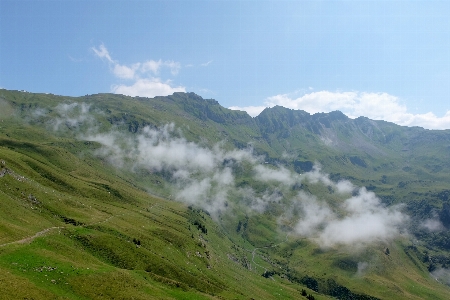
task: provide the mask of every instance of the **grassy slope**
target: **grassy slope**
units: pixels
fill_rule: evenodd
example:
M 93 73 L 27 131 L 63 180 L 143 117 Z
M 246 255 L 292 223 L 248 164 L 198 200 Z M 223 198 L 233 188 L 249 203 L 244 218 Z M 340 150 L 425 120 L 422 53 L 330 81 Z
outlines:
M 0 265 L 2 277 L 1 284 L 4 298 L 29 297 L 46 299 L 54 297 L 77 299 L 82 298 L 129 298 L 148 299 L 149 295 L 158 298 L 209 298 L 213 296 L 247 298 L 253 295 L 263 298 L 270 298 L 282 287 L 286 297 L 295 297 L 298 287 L 265 280 L 259 274 L 250 272 L 228 258 L 228 254 L 235 256 L 231 243 L 212 220 L 202 212 L 191 210 L 181 204 L 153 197 L 142 191 L 131 187 L 104 167 L 97 165 L 90 166 L 75 156 L 58 148 L 33 144 L 22 147 L 20 143 L 3 139 L 0 154 L 10 172 L 0 179 L 1 187 L 1 208 Z M 209 229 L 207 234 L 203 234 L 192 224 L 197 218 Z M 35 239 L 14 243 L 49 228 L 51 229 Z M 235 282 L 247 281 L 246 287 Z M 140 247 L 135 246 L 134 239 L 139 241 Z M 36 151 L 31 151 L 31 145 L 35 146 Z
M 74 140 L 69 135 L 56 137 L 39 126 L 28 125 L 5 113 L 0 131 L 0 155 L 10 172 L 0 179 L 0 245 L 0 282 L 3 298 L 69 299 L 150 298 L 190 298 L 194 299 L 223 298 L 255 299 L 298 298 L 300 290 L 304 288 L 318 299 L 328 298 L 314 292 L 295 280 L 308 276 L 315 278 L 322 293 L 330 288 L 330 278 L 357 293 L 363 293 L 382 298 L 425 298 L 446 299 L 450 289 L 431 279 L 420 257 L 422 249 L 407 248 L 409 241 L 399 241 L 389 246 L 391 255 L 384 255 L 385 244 L 350 255 L 337 250 L 321 251 L 313 244 L 277 232 L 269 217 L 251 217 L 245 235 L 236 233 L 234 220 L 217 225 L 203 212 L 188 208 L 181 204 L 152 196 L 130 183 L 135 179 L 133 174 L 122 173 L 92 156 L 90 151 L 96 146 Z M 200 115 L 201 121 L 178 109 L 180 102 L 174 101 L 148 103 L 141 99 L 123 102 L 120 96 L 97 95 L 92 99 L 68 99 L 72 101 L 95 101 L 95 106 L 107 112 L 105 121 L 128 129 L 131 123 L 138 128 L 147 124 L 164 124 L 169 118 L 182 128 L 186 137 L 202 143 L 213 143 L 225 137 L 229 147 L 245 145 L 246 135 L 260 138 L 260 134 L 252 124 L 243 129 L 239 124 L 241 116 L 234 116 L 236 124 L 227 126 Z M 39 107 L 51 107 L 63 99 L 54 96 L 4 92 L 7 99 L 17 103 L 1 102 L 5 111 L 15 111 L 20 107 L 25 111 Z M 255 143 L 260 152 L 274 156 L 282 150 L 263 140 Z M 369 262 L 371 267 L 357 277 L 357 262 Z M 13 243 L 49 228 L 52 228 L 40 236 L 22 243 Z M 261 276 L 265 269 L 278 271 L 272 281 Z M 209 229 L 205 235 L 194 224 L 197 220 Z M 287 281 L 286 274 L 298 276 Z M 124 111 L 133 111 L 132 116 L 124 115 Z M 138 248 L 132 240 L 141 242 Z
M 247 299 L 251 297 L 270 299 L 280 294 L 284 297 L 292 298 L 299 294 L 299 287 L 286 282 L 266 280 L 257 273 L 252 273 L 227 257 L 239 257 L 231 242 L 224 236 L 220 228 L 204 213 L 190 209 L 182 204 L 153 197 L 125 181 L 109 166 L 89 156 L 89 145 L 65 138 L 51 137 L 38 128 L 18 122 L 14 119 L 4 119 L 0 144 L 0 158 L 5 161 L 4 167 L 9 171 L 0 180 L 1 229 L 0 240 L 1 298 L 70 299 L 97 299 L 124 298 L 144 299 L 179 298 L 206 299 L 214 297 Z M 193 223 L 198 218 L 208 229 L 208 235 L 202 234 Z M 137 247 L 133 240 L 140 241 Z M 44 234 L 35 237 L 40 231 Z M 29 236 L 34 238 L 22 241 Z

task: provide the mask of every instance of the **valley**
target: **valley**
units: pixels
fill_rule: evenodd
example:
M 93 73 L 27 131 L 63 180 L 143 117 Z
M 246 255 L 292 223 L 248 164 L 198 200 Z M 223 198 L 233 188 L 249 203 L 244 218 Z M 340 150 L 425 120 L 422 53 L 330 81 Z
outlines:
M 450 292 L 450 187 L 450 131 L 405 127 L 361 117 L 352 120 L 339 112 L 311 114 L 278 106 L 265 110 L 254 119 L 244 112 L 225 109 L 217 101 L 189 93 L 175 93 L 171 96 L 150 98 L 105 94 L 70 97 L 5 90 L 1 88 L 0 93 L 0 255 L 0 298 L 59 299 L 303 299 L 447 299 Z

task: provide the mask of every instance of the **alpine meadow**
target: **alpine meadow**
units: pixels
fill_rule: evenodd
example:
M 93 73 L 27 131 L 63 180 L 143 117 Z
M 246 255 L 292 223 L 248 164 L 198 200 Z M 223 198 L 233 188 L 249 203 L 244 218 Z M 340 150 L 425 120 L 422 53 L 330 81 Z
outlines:
M 258 116 L 252 117 L 243 111 L 226 109 L 213 99 L 205 99 L 194 93 L 176 92 L 171 95 L 152 98 L 105 93 L 74 97 L 0 89 L 0 283 L 0 299 L 449 299 L 450 292 L 450 130 L 430 130 L 360 117 L 351 119 L 339 111 L 312 114 L 279 106 L 264 109 Z

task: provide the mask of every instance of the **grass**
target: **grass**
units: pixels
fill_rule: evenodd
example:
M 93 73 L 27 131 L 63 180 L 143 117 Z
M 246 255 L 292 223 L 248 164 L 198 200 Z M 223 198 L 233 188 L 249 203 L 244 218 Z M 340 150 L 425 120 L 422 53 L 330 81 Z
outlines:
M 249 275 L 258 279 L 251 291 L 269 298 L 273 297 L 266 293 L 266 285 L 259 284 L 260 274 L 249 273 L 239 265 L 229 261 L 225 252 L 232 250 L 232 242 L 223 238 L 219 227 L 203 212 L 193 212 L 182 204 L 153 197 L 141 190 L 130 187 L 113 175 L 92 168 L 73 157 L 69 162 L 76 162 L 69 172 L 84 173 L 83 179 L 68 175 L 66 166 L 58 168 L 64 161 L 53 160 L 46 164 L 47 156 L 34 153 L 30 155 L 2 148 L 0 157 L 6 157 L 6 164 L 16 175 L 27 174 L 22 182 L 9 175 L 1 178 L 2 192 L 3 217 L 2 244 L 31 236 L 46 228 L 57 226 L 63 228 L 49 231 L 43 235 L 23 244 L 10 244 L 0 248 L 0 265 L 7 275 L 2 284 L 9 285 L 13 280 L 27 291 L 22 297 L 83 299 L 120 297 L 133 297 L 137 299 L 160 298 L 181 298 L 206 299 L 223 294 L 225 299 L 232 295 L 249 295 L 247 290 L 235 284 L 235 277 L 245 278 Z M 208 229 L 207 237 L 191 223 L 192 214 L 201 220 Z M 110 188 L 95 182 L 109 182 L 122 197 L 110 193 Z M 27 197 L 21 195 L 33 194 L 39 203 L 33 205 Z M 56 185 L 54 178 L 66 184 Z M 134 239 L 141 241 L 139 247 L 134 243 Z

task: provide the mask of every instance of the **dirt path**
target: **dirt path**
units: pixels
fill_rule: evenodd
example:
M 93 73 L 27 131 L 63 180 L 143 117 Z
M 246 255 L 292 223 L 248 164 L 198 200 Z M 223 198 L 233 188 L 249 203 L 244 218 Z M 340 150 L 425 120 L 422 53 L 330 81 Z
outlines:
M 20 240 L 13 241 L 8 243 L 2 244 L 0 246 L 1 247 L 13 244 L 22 244 L 27 243 L 32 241 L 36 238 L 41 236 L 54 229 L 61 229 L 65 227 L 51 227 L 41 231 L 30 237 L 25 238 Z
M 268 271 L 268 269 L 258 264 L 254 261 L 256 253 L 257 250 L 262 249 L 272 248 L 280 245 L 288 241 L 289 232 L 287 232 L 284 240 L 276 244 L 268 246 L 261 247 L 257 247 L 252 250 L 252 251 L 245 249 L 244 250 L 252 253 L 252 263 L 256 266 L 260 267 L 261 268 L 266 272 Z M 292 226 L 293 221 L 289 223 L 289 226 Z M 273 277 L 269 277 L 273 280 L 275 280 Z M 282 216 L 284 215 L 283 213 Z
M 4 244 L 0 244 L 0 248 L 1 247 L 13 244 L 22 244 L 27 243 L 32 241 L 36 238 L 44 235 L 48 232 L 55 229 L 61 229 L 66 228 L 63 226 L 55 226 L 43 230 L 30 237 L 23 238 L 23 239 L 10 242 Z M 104 220 L 89 224 L 83 225 L 81 227 L 87 226 L 94 225 L 107 222 L 114 217 L 121 216 L 119 215 L 112 215 L 104 219 Z M 120 215 L 124 215 L 126 214 L 122 214 Z
M 266 272 L 268 271 L 268 269 L 256 263 L 254 260 L 256 253 L 257 250 L 262 249 L 272 248 L 280 245 L 283 243 L 287 242 L 289 233 L 287 233 L 285 239 L 285 240 L 273 245 L 261 247 L 257 247 L 253 249 L 252 254 L 252 260 L 253 264 L 261 268 Z M 275 279 L 271 277 L 270 277 L 273 281 Z

